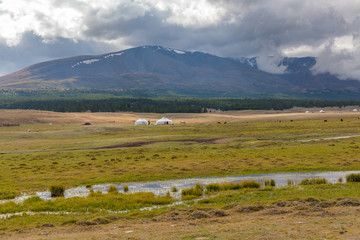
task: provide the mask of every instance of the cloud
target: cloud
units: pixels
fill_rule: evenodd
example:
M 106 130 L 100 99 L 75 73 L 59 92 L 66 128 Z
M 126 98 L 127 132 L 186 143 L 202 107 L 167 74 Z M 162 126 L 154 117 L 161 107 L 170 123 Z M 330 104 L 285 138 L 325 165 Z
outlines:
M 339 38 L 329 42 L 324 49 L 317 58 L 317 62 L 313 69 L 314 74 L 322 73 L 330 73 L 335 75 L 339 78 L 344 80 L 349 79 L 356 79 L 360 80 L 360 35 L 357 34 L 352 36 L 346 36 Z
M 275 74 L 282 74 L 286 73 L 287 67 L 281 64 L 283 57 L 279 56 L 261 56 L 256 59 L 257 63 L 259 69 L 263 71 Z
M 285 68 L 277 66 L 278 56 L 318 56 L 318 63 L 314 69 L 314 73 L 329 72 L 337 75 L 342 78 L 360 78 L 357 74 L 359 49 L 358 39 L 360 22 L 360 0 L 345 1 L 331 0 L 304 0 L 300 1 L 280 0 L 200 0 L 196 1 L 186 0 L 53 0 L 1 0 L 0 5 L 0 51 L 0 61 L 4 67 L 0 66 L 0 73 L 7 73 L 38 61 L 48 59 L 85 54 L 96 54 L 120 50 L 141 45 L 161 45 L 178 49 L 202 51 L 221 56 L 234 58 L 260 56 L 260 64 L 264 70 L 272 72 L 284 72 Z M 270 59 L 266 56 L 277 56 Z M 349 40 L 350 36 L 354 36 L 353 40 Z M 26 52 L 21 56 L 20 51 Z

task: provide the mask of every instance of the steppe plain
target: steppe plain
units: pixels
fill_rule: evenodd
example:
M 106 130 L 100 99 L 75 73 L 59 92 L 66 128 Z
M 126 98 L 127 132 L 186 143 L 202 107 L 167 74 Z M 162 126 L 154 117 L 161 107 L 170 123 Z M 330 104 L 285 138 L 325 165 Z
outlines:
M 0 110 L 0 124 L 21 124 L 18 126 L 0 127 L 0 197 L 5 198 L 47 190 L 50 185 L 60 183 L 68 188 L 103 183 L 120 183 L 200 177 L 229 176 L 264 173 L 360 170 L 360 113 L 351 111 L 357 106 L 344 108 L 325 108 L 322 114 L 318 108 L 310 109 L 295 108 L 287 111 L 236 111 L 195 114 L 111 113 L 61 113 L 26 110 Z M 318 185 L 232 190 L 206 194 L 205 198 L 189 200 L 177 206 L 169 206 L 174 200 L 166 196 L 141 196 L 131 193 L 119 193 L 96 195 L 86 198 L 46 200 L 34 199 L 23 204 L 10 202 L 0 204 L 0 214 L 31 211 L 37 213 L 0 219 L 0 238 L 5 239 L 220 239 L 358 239 L 360 235 L 359 223 L 360 209 L 360 186 L 357 182 Z M 173 119 L 175 126 L 155 126 L 154 122 L 163 116 Z M 151 126 L 134 126 L 134 121 L 141 116 L 152 122 Z M 128 212 L 115 212 L 122 209 L 119 198 L 126 202 Z M 139 211 L 140 208 L 155 205 L 162 207 L 149 211 Z M 47 214 L 43 211 L 53 211 L 59 214 Z M 96 205 L 96 200 L 105 203 Z M 92 125 L 83 125 L 86 121 Z

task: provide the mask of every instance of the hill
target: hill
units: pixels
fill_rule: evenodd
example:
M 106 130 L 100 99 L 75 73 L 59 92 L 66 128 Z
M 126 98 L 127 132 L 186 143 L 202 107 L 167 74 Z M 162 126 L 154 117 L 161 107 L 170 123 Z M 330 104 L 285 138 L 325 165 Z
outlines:
M 335 76 L 328 74 L 312 75 L 311 68 L 316 64 L 316 59 L 311 57 L 301 58 L 284 58 L 280 64 L 287 70 L 282 74 L 275 74 L 262 71 L 258 66 L 258 58 L 248 58 L 236 59 L 224 58 L 200 52 L 190 52 L 155 46 L 145 46 L 107 54 L 80 56 L 39 63 L 0 78 L 0 88 L 5 89 L 86 89 L 109 90 L 137 90 L 161 92 L 170 91 L 176 95 L 204 97 L 272 97 L 339 98 L 358 98 L 360 91 L 360 82 L 353 80 L 340 80 Z

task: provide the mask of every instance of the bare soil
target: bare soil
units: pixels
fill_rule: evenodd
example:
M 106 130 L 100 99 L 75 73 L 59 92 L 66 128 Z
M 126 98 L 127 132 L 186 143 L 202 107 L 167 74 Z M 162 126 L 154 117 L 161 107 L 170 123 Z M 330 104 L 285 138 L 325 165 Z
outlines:
M 80 221 L 70 225 L 54 226 L 50 223 L 43 225 L 39 228 L 26 230 L 2 235 L 0 239 L 26 239 L 30 240 L 41 239 L 155 239 L 163 240 L 172 239 L 194 239 L 198 240 L 213 239 L 281 239 L 359 239 L 360 229 L 358 228 L 360 221 L 360 209 L 358 201 L 349 199 L 325 202 L 310 198 L 304 201 L 282 202 L 267 206 L 239 206 L 235 205 L 224 209 L 199 209 L 195 208 L 185 209 L 174 209 L 154 218 L 132 219 L 119 219 L 112 217 L 99 218 L 92 221 Z M 239 211 L 246 208 L 252 211 Z M 353 204 L 342 204 L 349 201 Z

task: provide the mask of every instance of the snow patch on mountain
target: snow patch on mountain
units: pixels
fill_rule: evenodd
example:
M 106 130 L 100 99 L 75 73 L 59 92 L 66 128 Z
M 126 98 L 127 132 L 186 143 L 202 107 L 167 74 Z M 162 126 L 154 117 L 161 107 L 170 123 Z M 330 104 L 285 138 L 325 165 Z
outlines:
M 186 52 L 178 50 L 176 50 L 174 49 L 173 51 L 178 54 L 186 54 Z
M 253 58 L 249 58 L 243 57 L 239 59 L 238 60 L 242 63 L 248 65 L 253 68 L 256 69 L 258 68 L 256 59 L 255 57 Z
M 78 62 L 70 67 L 74 68 L 77 67 L 83 64 L 87 64 L 87 65 L 97 62 L 101 61 L 101 58 L 94 58 L 96 59 L 91 59 L 85 60 Z M 121 53 L 113 53 L 103 56 L 102 59 L 106 59 L 111 57 L 120 56 L 124 54 L 124 52 L 119 52 Z
M 104 59 L 111 57 L 118 56 L 120 56 L 124 54 L 124 52 L 119 52 L 121 53 L 115 53 L 109 54 L 105 56 L 104 55 Z
M 82 64 L 86 64 L 88 65 L 93 63 L 96 62 L 100 61 L 100 59 L 87 59 L 89 60 L 85 60 L 75 63 L 77 64 L 72 65 L 72 68 L 79 66 Z

